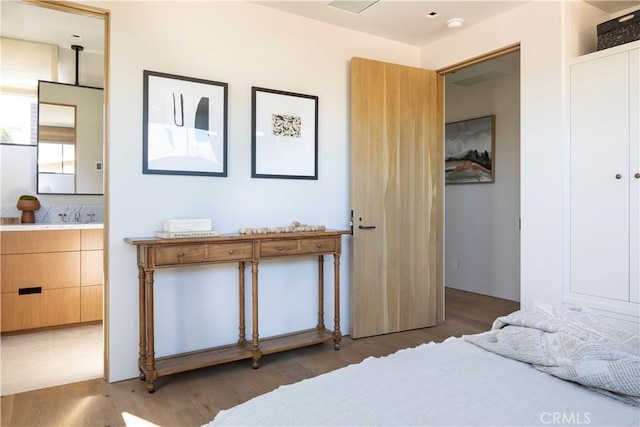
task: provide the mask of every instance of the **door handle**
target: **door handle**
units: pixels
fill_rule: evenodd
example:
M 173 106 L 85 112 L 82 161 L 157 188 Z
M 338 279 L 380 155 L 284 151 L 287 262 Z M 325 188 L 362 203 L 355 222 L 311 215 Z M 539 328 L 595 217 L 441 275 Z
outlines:
M 377 227 L 373 226 L 367 226 L 359 225 L 359 227 L 358 228 L 362 230 L 369 229 L 374 229 Z

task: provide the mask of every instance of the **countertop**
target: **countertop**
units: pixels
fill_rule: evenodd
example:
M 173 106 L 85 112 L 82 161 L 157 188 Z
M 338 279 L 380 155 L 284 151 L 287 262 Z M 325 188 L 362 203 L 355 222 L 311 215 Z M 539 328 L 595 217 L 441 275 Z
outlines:
M 104 223 L 32 223 L 30 224 L 4 224 L 0 225 L 0 231 L 26 231 L 49 230 L 57 230 L 80 229 L 104 229 Z

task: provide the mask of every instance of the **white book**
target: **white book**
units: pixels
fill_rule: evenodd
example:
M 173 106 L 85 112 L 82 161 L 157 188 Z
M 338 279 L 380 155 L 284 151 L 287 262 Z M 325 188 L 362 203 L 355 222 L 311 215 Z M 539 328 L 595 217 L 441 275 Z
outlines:
M 217 230 L 203 230 L 201 231 L 180 231 L 174 232 L 160 231 L 156 231 L 156 237 L 165 239 L 180 238 L 205 237 L 212 237 L 219 236 L 220 232 Z
M 208 231 L 212 230 L 211 218 L 192 218 L 190 219 L 165 219 L 163 222 L 163 231 L 168 232 L 180 232 L 203 231 Z

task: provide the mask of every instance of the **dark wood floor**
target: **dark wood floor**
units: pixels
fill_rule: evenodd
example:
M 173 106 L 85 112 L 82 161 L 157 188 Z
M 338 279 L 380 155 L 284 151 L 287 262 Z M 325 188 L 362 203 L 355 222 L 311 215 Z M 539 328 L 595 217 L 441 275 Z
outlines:
M 134 379 L 111 384 L 99 379 L 1 397 L 1 426 L 124 426 L 123 411 L 151 423 L 163 426 L 199 426 L 212 420 L 219 410 L 228 408 L 283 385 L 295 382 L 362 361 L 366 357 L 387 355 L 401 349 L 432 341 L 440 342 L 448 337 L 481 332 L 489 329 L 496 317 L 507 314 L 519 309 L 519 303 L 451 289 L 446 290 L 446 322 L 434 327 L 354 340 L 349 337 L 343 337 L 340 351 L 334 351 L 331 343 L 262 357 L 260 369 L 254 370 L 247 360 L 160 378 L 157 383 L 157 391 L 153 394 L 147 394 L 144 382 Z

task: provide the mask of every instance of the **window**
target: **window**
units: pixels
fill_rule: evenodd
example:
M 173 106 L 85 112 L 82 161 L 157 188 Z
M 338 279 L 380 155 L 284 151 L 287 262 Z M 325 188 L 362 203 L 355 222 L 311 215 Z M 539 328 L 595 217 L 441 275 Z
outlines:
M 37 135 L 36 129 L 37 123 L 37 98 L 33 96 L 17 95 L 0 94 L 0 143 L 5 144 L 36 145 Z
M 40 143 L 38 147 L 38 169 L 39 173 L 52 173 L 75 174 L 75 145 L 71 144 L 57 143 Z

